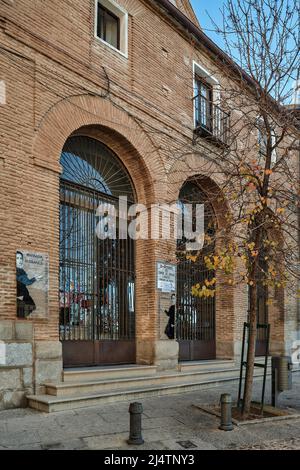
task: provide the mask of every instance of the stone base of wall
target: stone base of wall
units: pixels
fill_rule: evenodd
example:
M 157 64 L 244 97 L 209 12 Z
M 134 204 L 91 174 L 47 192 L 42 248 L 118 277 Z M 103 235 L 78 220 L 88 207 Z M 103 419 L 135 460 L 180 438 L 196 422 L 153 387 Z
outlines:
M 269 352 L 270 356 L 284 355 L 285 353 L 285 346 L 284 342 L 280 342 L 272 341 L 271 339 L 270 343 Z
M 232 341 L 228 342 L 224 341 L 217 341 L 216 346 L 216 359 L 232 359 L 234 358 L 236 353 L 235 349 L 235 345 Z
M 242 341 L 235 341 L 234 346 L 234 357 L 235 361 L 236 361 L 240 362 L 241 358 L 242 346 Z
M 35 350 L 34 377 L 35 393 L 41 394 L 45 392 L 44 387 L 40 384 L 52 382 L 56 383 L 61 381 L 62 379 L 63 366 L 62 361 L 62 346 L 61 342 L 49 341 L 40 341 L 34 343 Z
M 137 363 L 147 365 L 157 365 L 157 370 L 161 370 L 178 369 L 178 361 L 179 345 L 177 341 L 173 340 L 160 340 L 156 341 L 137 341 Z
M 140 365 L 153 365 L 154 361 L 154 341 L 145 341 L 137 339 L 136 344 L 136 363 Z
M 0 410 L 27 406 L 26 394 L 40 393 L 44 391 L 40 384 L 47 382 L 56 382 L 61 380 L 62 374 L 62 348 L 60 342 L 34 341 L 34 333 L 33 324 L 28 321 L 0 321 Z
M 155 343 L 155 354 L 154 363 L 160 371 L 172 369 L 178 369 L 178 363 L 179 345 L 177 341 L 173 340 L 161 340 L 156 342 Z
M 20 407 L 27 406 L 26 395 L 34 392 L 33 379 L 33 327 L 31 323 L 19 321 L 0 321 L 0 345 L 1 349 L 0 356 L 0 409 L 4 409 Z

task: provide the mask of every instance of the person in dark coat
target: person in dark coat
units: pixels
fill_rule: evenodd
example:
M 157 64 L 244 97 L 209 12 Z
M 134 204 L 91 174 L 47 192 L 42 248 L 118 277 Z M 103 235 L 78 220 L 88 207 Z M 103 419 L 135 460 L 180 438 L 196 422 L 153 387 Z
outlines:
M 25 318 L 29 316 L 36 308 L 35 302 L 30 295 L 27 287 L 42 279 L 43 276 L 37 276 L 29 279 L 27 274 L 23 268 L 24 264 L 23 255 L 19 250 L 16 255 L 17 277 L 17 316 L 20 318 Z
M 174 335 L 175 317 L 175 310 L 176 298 L 175 294 L 172 294 L 171 299 L 171 305 L 168 311 L 166 310 L 165 312 L 166 314 L 169 318 L 165 331 L 166 336 L 170 339 L 174 339 Z

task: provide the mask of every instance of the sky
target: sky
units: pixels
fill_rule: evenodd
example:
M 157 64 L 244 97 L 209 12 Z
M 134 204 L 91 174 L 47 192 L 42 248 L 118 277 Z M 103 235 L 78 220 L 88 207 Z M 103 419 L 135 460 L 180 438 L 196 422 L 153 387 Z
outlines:
M 222 14 L 220 10 L 223 6 L 225 2 L 224 0 L 190 0 L 191 3 L 197 16 L 202 29 L 204 33 L 208 36 L 223 50 L 225 50 L 225 46 L 222 37 L 213 31 L 214 27 L 210 18 L 209 15 L 213 18 L 217 25 L 222 26 Z M 299 103 L 300 99 L 300 88 L 298 91 L 298 96 L 293 98 Z M 291 88 L 295 86 L 295 82 L 291 81 Z M 298 82 L 297 82 L 299 87 L 299 80 Z
M 197 16 L 203 31 L 217 44 L 223 49 L 223 42 L 221 38 L 217 34 L 212 31 L 213 26 L 209 17 L 208 14 L 211 16 L 218 25 L 222 25 L 222 16 L 219 10 L 223 5 L 223 0 L 190 0 L 195 12 Z

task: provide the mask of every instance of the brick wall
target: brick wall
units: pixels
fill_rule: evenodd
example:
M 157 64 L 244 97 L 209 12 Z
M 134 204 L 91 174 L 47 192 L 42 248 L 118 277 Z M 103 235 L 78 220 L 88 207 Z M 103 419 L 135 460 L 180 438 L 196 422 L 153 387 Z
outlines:
M 223 76 L 204 50 L 199 50 L 160 13 L 141 0 L 117 0 L 129 13 L 129 43 L 128 60 L 94 38 L 94 0 L 68 0 L 36 0 L 32 7 L 27 0 L 17 0 L 11 5 L 0 0 L 0 79 L 6 83 L 6 105 L 0 105 L 0 300 L 0 320 L 16 321 L 16 308 L 15 253 L 18 248 L 50 253 L 50 273 L 49 313 L 47 318 L 33 321 L 34 341 L 58 341 L 59 193 L 60 153 L 67 138 L 74 132 L 97 137 L 115 151 L 127 168 L 133 180 L 139 201 L 149 206 L 155 202 L 175 202 L 181 187 L 189 176 L 201 174 L 209 178 L 211 170 L 201 153 L 217 155 L 216 147 L 206 142 L 198 142 L 197 155 L 193 155 L 191 143 L 193 132 L 193 60 L 213 71 L 223 83 Z M 154 342 L 164 338 L 163 332 L 165 299 L 161 301 L 155 287 L 155 260 L 175 261 L 175 244 L 163 241 L 138 241 L 137 246 L 137 311 L 138 361 L 152 363 L 155 355 Z M 221 357 L 231 357 L 234 353 L 234 343 L 241 341 L 241 328 L 246 315 L 247 296 L 246 288 L 228 289 L 220 279 L 217 300 L 217 354 Z M 279 342 L 284 340 L 282 324 L 274 324 L 273 333 Z

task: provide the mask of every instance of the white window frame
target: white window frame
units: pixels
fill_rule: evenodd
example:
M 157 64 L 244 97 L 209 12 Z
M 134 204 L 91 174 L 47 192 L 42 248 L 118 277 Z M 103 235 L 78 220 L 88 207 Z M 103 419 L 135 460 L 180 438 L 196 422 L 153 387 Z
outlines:
M 205 82 L 206 82 L 212 86 L 213 94 L 213 103 L 219 105 L 220 103 L 220 82 L 212 75 L 201 65 L 194 61 L 193 62 L 193 99 L 197 96 L 196 76 L 203 78 Z M 194 115 L 194 129 L 197 125 L 196 106 L 196 100 L 194 99 L 194 105 L 193 109 Z
M 116 2 L 113 0 L 95 0 L 94 26 L 94 36 L 96 40 L 103 44 L 124 57 L 128 59 L 128 12 Z M 120 49 L 113 46 L 98 36 L 97 32 L 98 4 L 100 4 L 119 18 L 120 24 Z

